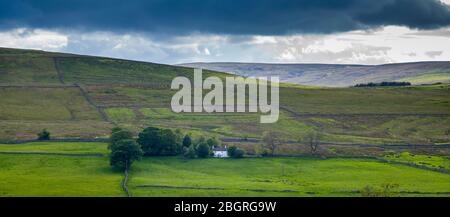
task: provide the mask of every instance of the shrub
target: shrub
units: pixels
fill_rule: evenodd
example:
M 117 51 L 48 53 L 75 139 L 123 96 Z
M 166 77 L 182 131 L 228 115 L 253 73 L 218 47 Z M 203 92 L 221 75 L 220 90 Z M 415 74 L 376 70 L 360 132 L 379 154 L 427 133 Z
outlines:
M 50 132 L 49 132 L 45 129 L 44 129 L 36 135 L 38 135 L 38 140 L 50 140 Z
M 229 147 L 227 153 L 228 151 L 228 155 L 233 158 L 242 158 L 245 152 L 243 150 L 233 146 L 231 147 Z
M 397 194 L 396 189 L 400 186 L 397 184 L 385 183 L 380 186 L 380 188 L 376 188 L 371 186 L 365 186 L 364 188 L 360 190 L 361 195 L 365 197 L 393 197 L 398 196 L 398 192 Z
M 236 151 L 237 147 L 233 146 L 229 147 L 227 151 L 228 155 L 229 156 L 233 156 L 235 151 Z
M 243 158 L 244 154 L 244 151 L 243 150 L 238 148 L 238 149 L 235 150 L 234 153 L 231 157 L 236 158 Z

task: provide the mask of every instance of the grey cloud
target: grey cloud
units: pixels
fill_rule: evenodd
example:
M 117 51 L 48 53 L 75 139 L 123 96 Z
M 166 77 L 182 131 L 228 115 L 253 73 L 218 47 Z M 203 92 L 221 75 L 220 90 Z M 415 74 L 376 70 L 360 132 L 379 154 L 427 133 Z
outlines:
M 89 31 L 138 32 L 144 32 L 163 35 L 187 35 L 197 32 L 202 33 L 244 35 L 282 35 L 298 33 L 329 33 L 353 30 L 374 28 L 386 25 L 399 25 L 422 29 L 432 29 L 450 25 L 450 8 L 436 0 L 285 0 L 149 0 L 99 0 L 95 1 L 89 0 L 23 0 L 19 1 L 0 1 L 0 28 L 28 27 L 33 28 L 62 28 L 77 29 Z

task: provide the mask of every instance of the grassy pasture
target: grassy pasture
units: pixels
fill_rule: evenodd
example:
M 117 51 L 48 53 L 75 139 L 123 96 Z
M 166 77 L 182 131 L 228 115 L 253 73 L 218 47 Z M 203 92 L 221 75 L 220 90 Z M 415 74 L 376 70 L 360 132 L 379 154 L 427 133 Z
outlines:
M 332 159 L 322 160 L 315 158 L 257 158 L 235 159 L 198 159 L 188 160 L 178 157 L 147 157 L 133 165 L 130 175 L 129 188 L 134 196 L 360 196 L 359 190 L 367 186 L 378 187 L 384 184 L 399 184 L 395 194 L 399 196 L 446 196 L 450 187 L 450 175 L 406 166 L 386 163 L 365 159 Z M 123 174 L 111 170 L 107 157 L 77 157 L 42 155 L 0 154 L 0 196 L 125 196 L 120 186 Z M 44 142 L 15 145 L 0 145 L 0 152 L 42 152 L 65 153 L 107 153 L 106 143 L 49 143 Z
M 399 80 L 402 81 L 407 81 L 412 83 L 413 84 L 429 84 L 439 82 L 445 83 L 449 83 L 450 81 L 450 70 L 448 69 L 436 69 L 422 75 L 413 76 L 401 79 Z
M 375 88 L 333 88 L 311 89 L 300 89 L 288 88 L 280 90 L 280 105 L 288 108 L 300 114 L 437 114 L 442 113 L 447 115 L 450 111 L 450 100 L 449 96 L 450 85 L 443 85 L 436 87 L 431 86 L 417 87 L 397 87 Z
M 42 155 L 4 155 L 0 154 L 0 192 L 0 196 L 126 196 L 122 190 L 120 184 L 122 177 L 121 173 L 112 171 L 107 157 L 74 157 Z M 105 143 L 63 142 L 64 143 L 48 142 L 37 142 L 13 145 L 0 144 L 0 152 L 46 152 L 57 153 L 84 154 L 101 153 L 107 155 L 109 152 Z
M 399 185 L 398 192 L 431 192 L 448 191 L 450 184 L 450 175 L 443 174 L 402 166 L 382 163 L 370 160 L 352 159 L 335 159 L 323 160 L 304 158 L 272 158 L 235 160 L 231 159 L 207 159 L 187 160 L 175 158 L 147 158 L 140 162 L 136 163 L 131 174 L 130 187 L 136 196 L 359 196 L 355 192 L 367 186 L 377 187 L 383 184 L 390 183 Z M 181 187 L 214 188 L 222 188 L 225 190 L 214 190 L 150 187 L 137 187 L 146 185 Z
M 18 120 L 0 120 L 0 138 L 4 140 L 27 139 L 36 139 L 37 135 L 36 134 L 44 129 L 50 130 L 52 138 L 91 138 L 100 137 L 104 138 L 109 136 L 111 128 L 114 126 L 110 123 L 98 120 L 85 120 L 79 121 L 75 120 L 65 121 L 50 121 L 52 120 L 44 121 Z
M 449 170 L 450 168 L 450 158 L 447 156 L 435 156 L 416 154 L 412 154 L 408 152 L 403 152 L 401 153 L 387 155 L 383 158 L 390 160 L 415 164 L 432 168 L 443 169 Z
M 0 120 L 50 120 L 54 121 L 63 120 L 100 120 L 100 117 L 95 108 L 88 104 L 77 88 L 70 87 L 64 88 L 45 88 L 23 87 L 7 87 L 5 88 L 0 88 Z
M 45 128 L 51 131 L 53 137 L 59 138 L 102 137 L 106 135 L 111 127 L 110 123 L 102 121 L 100 115 L 94 107 L 88 103 L 81 94 L 79 89 L 74 87 L 55 87 L 51 88 L 45 87 L 0 87 L 0 140 L 5 139 L 35 139 L 38 132 Z
M 28 83 L 29 84 L 37 83 L 44 84 L 50 84 L 59 83 L 58 76 L 54 66 L 53 58 L 41 57 L 19 56 L 12 56 L 4 55 L 0 52 L 0 84 Z
M 80 154 L 95 154 L 100 153 L 105 155 L 109 154 L 109 150 L 107 148 L 107 144 L 103 143 L 95 142 L 32 142 L 34 143 L 14 144 L 0 144 L 0 152 L 46 152 L 57 153 Z
M 170 83 L 174 77 L 179 76 L 194 77 L 191 69 L 183 67 L 178 67 L 167 65 L 132 61 L 103 58 L 77 57 L 73 57 L 71 58 L 58 58 L 57 60 L 66 82 L 81 83 L 91 84 L 114 83 L 132 83 L 139 83 L 152 84 L 160 87 L 165 85 L 170 87 Z M 224 77 L 225 73 L 219 73 L 205 70 L 204 72 L 205 76 L 213 76 Z
M 126 196 L 122 190 L 120 184 L 122 178 L 121 173 L 112 172 L 106 157 L 77 157 L 55 156 L 31 155 L 0 155 L 0 164 L 2 169 L 0 171 L 0 196 Z

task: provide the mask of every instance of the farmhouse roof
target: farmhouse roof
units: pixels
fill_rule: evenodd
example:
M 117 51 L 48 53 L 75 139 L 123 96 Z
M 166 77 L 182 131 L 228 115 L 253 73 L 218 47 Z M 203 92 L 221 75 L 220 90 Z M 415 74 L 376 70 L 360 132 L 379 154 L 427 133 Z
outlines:
M 215 151 L 227 151 L 227 148 L 225 147 L 213 147 L 212 150 Z

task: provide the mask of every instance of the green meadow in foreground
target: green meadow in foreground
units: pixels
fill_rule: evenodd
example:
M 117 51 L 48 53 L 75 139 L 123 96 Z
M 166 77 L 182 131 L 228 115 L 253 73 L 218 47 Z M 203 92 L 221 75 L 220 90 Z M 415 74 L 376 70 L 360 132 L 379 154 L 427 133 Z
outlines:
M 389 184 L 399 186 L 391 190 L 394 196 L 450 196 L 450 175 L 401 165 L 386 163 L 365 159 L 346 159 L 338 158 L 322 160 L 314 158 L 255 158 L 233 159 L 184 159 L 180 157 L 146 157 L 141 161 L 135 162 L 132 167 L 128 185 L 133 196 L 360 196 L 359 191 L 368 186 L 374 189 L 381 189 L 383 185 Z M 0 154 L 0 196 L 126 196 L 121 187 L 122 173 L 111 169 L 107 156 L 95 157 L 7 154 Z M 107 143 L 47 143 L 43 142 L 14 145 L 0 145 L 0 152 L 41 152 L 64 153 L 107 153 Z
M 400 196 L 410 196 L 422 193 L 430 196 L 439 194 L 450 195 L 450 175 L 399 165 L 383 163 L 374 160 L 352 159 L 333 159 L 321 160 L 313 158 L 268 158 L 246 159 L 206 159 L 186 160 L 178 158 L 145 158 L 144 160 L 135 164 L 132 171 L 129 186 L 135 196 L 360 196 L 359 191 L 369 186 L 375 189 L 387 184 L 398 185 L 398 188 L 393 190 L 394 194 Z

